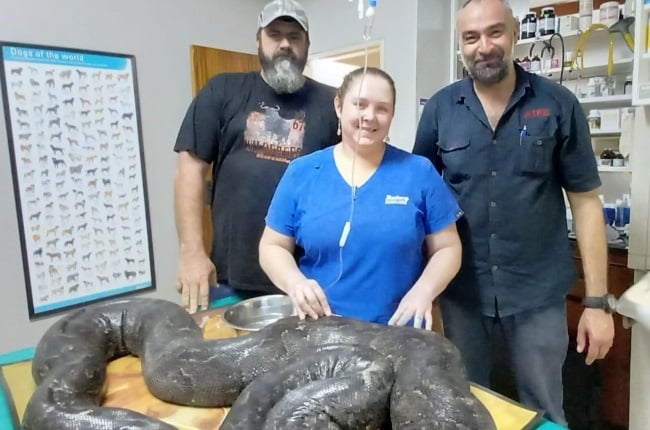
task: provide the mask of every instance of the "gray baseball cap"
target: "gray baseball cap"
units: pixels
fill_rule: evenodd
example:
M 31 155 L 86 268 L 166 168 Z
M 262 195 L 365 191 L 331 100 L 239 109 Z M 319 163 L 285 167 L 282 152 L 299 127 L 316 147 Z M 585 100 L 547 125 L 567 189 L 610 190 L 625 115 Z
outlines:
M 273 0 L 265 5 L 260 14 L 258 20 L 258 27 L 263 28 L 270 24 L 274 20 L 281 17 L 288 17 L 293 19 L 299 23 L 306 32 L 309 32 L 308 19 L 303 7 L 297 2 L 293 0 Z

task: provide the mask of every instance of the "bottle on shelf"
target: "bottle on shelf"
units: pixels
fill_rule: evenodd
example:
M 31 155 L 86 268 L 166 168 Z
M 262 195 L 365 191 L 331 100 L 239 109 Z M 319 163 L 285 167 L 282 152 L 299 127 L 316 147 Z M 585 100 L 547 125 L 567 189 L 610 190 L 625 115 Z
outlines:
M 600 155 L 600 165 L 603 166 L 612 166 L 612 162 L 614 157 L 614 153 L 611 148 L 605 148 Z
M 632 75 L 626 75 L 623 90 L 623 94 L 628 95 L 632 93 Z
M 588 81 L 586 89 L 587 91 L 587 97 L 599 97 L 603 94 L 601 94 L 602 85 L 603 81 L 601 77 L 591 77 Z
M 615 167 L 624 167 L 625 163 L 625 159 L 623 155 L 617 150 L 614 150 L 614 157 L 612 160 L 612 166 Z
M 599 22 L 609 27 L 619 21 L 619 1 L 606 1 L 600 5 L 599 12 Z
M 580 0 L 579 5 L 579 30 L 583 31 L 587 30 L 591 26 L 592 22 L 593 4 L 593 0 Z
M 525 14 L 525 16 L 521 23 L 521 40 L 536 37 L 537 25 L 537 16 L 535 12 L 531 11 Z
M 616 199 L 616 215 L 615 226 L 621 228 L 622 228 L 629 224 L 630 220 L 630 198 L 629 194 L 624 194 L 622 199 Z
M 595 131 L 600 130 L 601 122 L 601 115 L 599 110 L 591 109 L 587 118 L 590 130 Z M 602 155 L 601 153 L 601 157 L 602 159 Z
M 556 19 L 555 11 L 553 7 L 544 7 L 541 12 L 541 15 L 539 21 L 539 32 L 541 36 L 547 35 L 551 35 L 555 33 L 556 25 Z
M 530 72 L 537 72 L 537 73 L 541 71 L 541 61 L 539 56 L 538 55 L 534 55 L 530 62 Z
M 632 214 L 632 198 L 633 197 L 628 194 L 623 194 L 623 221 L 626 225 L 630 224 L 630 217 Z

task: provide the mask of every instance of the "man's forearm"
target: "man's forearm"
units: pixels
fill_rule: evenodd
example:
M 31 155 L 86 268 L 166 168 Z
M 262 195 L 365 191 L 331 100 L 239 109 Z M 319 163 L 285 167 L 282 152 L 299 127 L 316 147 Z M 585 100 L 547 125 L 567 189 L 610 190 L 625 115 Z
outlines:
M 584 274 L 586 292 L 586 296 L 604 296 L 607 292 L 607 245 L 602 208 L 598 195 L 594 192 L 587 195 L 569 197 L 574 218 L 576 222 L 576 235 L 580 252 Z
M 186 152 L 180 153 L 175 175 L 175 209 L 176 225 L 179 238 L 181 252 L 200 253 L 206 253 L 203 240 L 203 226 L 202 217 L 205 204 L 204 199 L 205 176 L 209 165 Z

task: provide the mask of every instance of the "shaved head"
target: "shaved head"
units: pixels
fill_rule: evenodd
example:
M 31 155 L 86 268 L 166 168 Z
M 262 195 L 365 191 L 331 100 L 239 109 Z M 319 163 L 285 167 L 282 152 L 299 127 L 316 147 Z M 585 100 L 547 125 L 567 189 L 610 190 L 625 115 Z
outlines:
M 468 0 L 462 5 L 461 9 L 465 8 L 467 6 L 471 3 L 479 3 L 483 0 Z M 505 5 L 505 6 L 509 11 L 512 15 L 512 9 L 509 4 L 507 0 L 499 0 L 501 3 Z
M 499 3 L 503 5 L 503 9 L 506 15 L 514 20 L 514 15 L 512 9 L 507 0 L 466 0 L 459 11 L 457 15 L 457 21 L 463 12 L 463 9 L 467 8 L 470 4 L 485 3 Z

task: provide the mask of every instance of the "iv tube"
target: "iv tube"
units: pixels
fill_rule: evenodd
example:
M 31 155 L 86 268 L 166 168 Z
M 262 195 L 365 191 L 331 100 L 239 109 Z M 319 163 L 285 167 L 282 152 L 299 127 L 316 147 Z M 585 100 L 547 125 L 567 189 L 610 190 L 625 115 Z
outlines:
M 355 177 L 355 168 L 358 149 L 361 136 L 361 127 L 362 119 L 360 110 L 358 111 L 359 131 L 356 138 L 355 149 L 352 161 L 351 172 L 352 183 L 350 189 L 350 212 L 348 218 L 344 224 L 342 232 L 338 242 L 339 248 L 339 272 L 334 281 L 324 287 L 325 290 L 335 285 L 340 280 L 343 275 L 343 250 L 347 241 L 352 225 L 357 189 L 354 179 Z M 374 18 L 376 4 L 376 0 L 369 0 L 369 4 L 365 13 L 364 30 L 363 38 L 367 41 L 370 39 Z M 368 67 L 368 47 L 366 44 L 365 48 L 363 72 L 359 84 L 359 91 L 358 98 L 360 98 L 362 88 L 366 75 L 366 71 Z M 363 18 L 363 0 L 359 0 L 359 4 L 360 18 Z
M 364 28 L 363 39 L 367 41 L 371 38 L 372 29 L 374 22 L 375 10 L 376 4 L 376 0 L 369 0 L 369 4 L 367 10 L 366 8 L 365 17 Z

